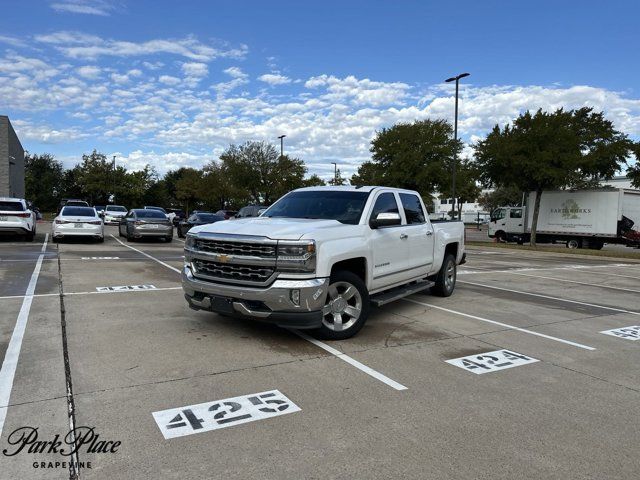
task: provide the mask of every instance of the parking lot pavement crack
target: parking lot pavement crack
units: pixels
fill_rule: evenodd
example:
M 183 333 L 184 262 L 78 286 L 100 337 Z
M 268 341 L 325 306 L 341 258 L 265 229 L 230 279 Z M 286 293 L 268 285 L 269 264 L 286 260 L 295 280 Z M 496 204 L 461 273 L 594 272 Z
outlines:
M 66 324 L 66 313 L 64 301 L 64 292 L 61 266 L 59 244 L 57 247 L 58 279 L 60 307 L 61 330 L 62 334 L 63 359 L 64 363 L 66 388 L 66 395 L 69 423 L 69 433 L 73 452 L 71 460 L 69 463 L 69 476 L 70 480 L 77 480 L 80 478 L 77 466 L 79 463 L 75 433 L 75 406 L 73 394 L 73 386 L 69 359 L 68 348 Z

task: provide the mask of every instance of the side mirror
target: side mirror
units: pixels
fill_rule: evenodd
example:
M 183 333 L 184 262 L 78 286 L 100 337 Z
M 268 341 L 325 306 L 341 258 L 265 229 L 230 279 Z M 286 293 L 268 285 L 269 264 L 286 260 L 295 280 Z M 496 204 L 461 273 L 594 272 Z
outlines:
M 393 226 L 401 224 L 401 218 L 399 213 L 391 212 L 384 212 L 378 214 L 376 218 L 369 221 L 369 225 L 372 229 L 376 229 L 382 227 Z

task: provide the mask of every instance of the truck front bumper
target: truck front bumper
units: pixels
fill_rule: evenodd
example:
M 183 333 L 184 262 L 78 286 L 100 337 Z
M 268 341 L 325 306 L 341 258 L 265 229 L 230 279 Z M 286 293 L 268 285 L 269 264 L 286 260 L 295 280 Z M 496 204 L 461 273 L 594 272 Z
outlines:
M 182 284 L 186 299 L 190 307 L 196 310 L 205 310 L 240 318 L 249 318 L 291 328 L 302 329 L 320 328 L 322 321 L 322 309 L 325 303 L 329 282 L 329 278 L 317 278 L 305 280 L 287 280 L 277 279 L 269 287 L 259 288 L 210 282 L 195 278 L 189 266 L 184 266 L 182 274 Z

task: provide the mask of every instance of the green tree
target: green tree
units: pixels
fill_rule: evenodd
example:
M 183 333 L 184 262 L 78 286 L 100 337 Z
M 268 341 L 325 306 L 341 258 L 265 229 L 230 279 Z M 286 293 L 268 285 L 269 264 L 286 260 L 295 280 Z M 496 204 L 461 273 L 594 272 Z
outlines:
M 462 142 L 453 139 L 453 128 L 446 120 L 423 120 L 412 123 L 400 123 L 377 133 L 371 144 L 372 161 L 363 163 L 351 182 L 358 185 L 367 183 L 405 188 L 425 192 L 431 192 L 450 180 L 450 170 L 448 166 L 455 153 L 459 154 L 462 148 Z
M 285 193 L 293 189 L 303 186 L 306 168 L 302 160 L 285 155 L 281 157 L 273 145 L 263 142 L 248 142 L 240 146 L 232 145 L 220 156 L 221 167 L 227 176 L 226 180 L 240 190 L 244 191 L 251 201 L 268 205 Z
M 176 198 L 184 204 L 184 209 L 187 214 L 189 213 L 190 205 L 192 209 L 194 205 L 200 198 L 199 194 L 201 190 L 202 172 L 203 171 L 192 168 L 185 168 L 182 173 L 180 179 L 176 182 L 175 191 Z
M 495 189 L 480 196 L 478 200 L 481 207 L 490 213 L 495 209 L 502 206 L 518 206 L 522 204 L 523 193 L 519 188 L 512 186 L 503 186 L 495 188 Z
M 473 163 L 467 159 L 463 159 L 458 161 L 456 169 L 456 176 L 457 218 L 461 220 L 462 207 L 464 203 L 471 203 L 475 201 L 481 193 L 481 189 L 478 183 L 478 172 Z M 441 197 L 452 198 L 452 186 L 451 182 L 446 182 L 439 186 L 439 192 Z
M 632 150 L 635 157 L 635 164 L 628 169 L 627 174 L 628 178 L 632 179 L 632 186 L 640 189 L 640 142 L 638 142 L 633 145 Z
M 603 114 L 586 107 L 567 111 L 559 109 L 552 113 L 539 110 L 534 114 L 527 112 L 519 116 L 513 123 L 502 128 L 496 125 L 486 138 L 475 145 L 475 157 L 484 185 L 514 186 L 523 191 L 536 191 L 531 230 L 531 244 L 535 246 L 538 216 L 542 192 L 547 189 L 570 188 L 581 184 L 590 179 L 609 179 L 618 171 L 631 152 L 632 142 L 622 133 L 614 129 L 613 123 L 605 119 Z
M 29 154 L 25 156 L 25 187 L 26 197 L 37 207 L 44 212 L 52 212 L 56 211 L 63 194 L 64 182 L 64 170 L 61 162 L 57 161 L 52 155 L 46 153 L 41 155 L 33 154 Z
M 78 177 L 78 181 L 82 188 L 83 195 L 90 204 L 106 204 L 109 200 L 110 194 L 113 194 L 120 184 L 126 171 L 123 167 L 119 167 L 114 171 L 112 162 L 107 160 L 106 155 L 101 153 L 94 149 L 92 154 L 82 154 L 82 162 L 79 166 Z
M 316 174 L 312 174 L 311 176 L 303 180 L 303 187 L 307 187 L 324 186 L 326 185 L 325 181 Z

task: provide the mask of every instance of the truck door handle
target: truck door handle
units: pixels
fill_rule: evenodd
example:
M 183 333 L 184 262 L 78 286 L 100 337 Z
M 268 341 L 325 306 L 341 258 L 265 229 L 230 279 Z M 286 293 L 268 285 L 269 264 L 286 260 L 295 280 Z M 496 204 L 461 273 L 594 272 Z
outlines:
M 401 239 L 403 240 L 408 238 L 408 235 L 406 234 L 401 234 L 400 236 L 400 240 Z
M 428 236 L 432 236 L 433 234 L 433 232 L 431 231 L 427 231 L 426 234 Z

